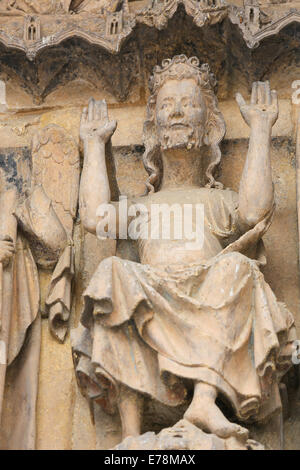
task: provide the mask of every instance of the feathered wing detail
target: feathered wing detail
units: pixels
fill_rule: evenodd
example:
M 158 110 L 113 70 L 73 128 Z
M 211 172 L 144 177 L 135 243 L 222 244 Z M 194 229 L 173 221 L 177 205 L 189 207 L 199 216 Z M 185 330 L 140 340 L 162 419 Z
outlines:
M 49 125 L 34 136 L 32 148 L 33 168 L 33 174 L 34 184 L 41 184 L 48 197 L 52 200 L 53 206 L 59 218 L 70 237 L 72 236 L 73 228 L 73 221 L 76 215 L 79 187 L 79 154 L 78 147 L 73 139 L 67 134 L 65 130 L 55 125 Z
M 51 201 L 54 209 L 68 235 L 69 242 L 61 254 L 55 268 L 52 276 L 46 301 L 46 307 L 49 314 L 49 329 L 58 341 L 63 342 L 67 331 L 71 305 L 71 286 L 74 273 L 74 254 L 72 238 L 73 234 L 73 222 L 76 215 L 78 201 L 80 168 L 80 164 L 78 147 L 72 137 L 62 128 L 56 125 L 49 125 L 34 136 L 32 144 L 33 176 L 33 184 L 43 186 L 45 192 Z

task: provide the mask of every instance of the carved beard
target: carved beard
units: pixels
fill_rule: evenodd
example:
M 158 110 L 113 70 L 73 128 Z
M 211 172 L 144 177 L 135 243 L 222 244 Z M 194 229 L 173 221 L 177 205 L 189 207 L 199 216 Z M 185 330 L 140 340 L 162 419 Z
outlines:
M 177 126 L 168 126 L 160 127 L 158 134 L 159 134 L 160 145 L 162 150 L 185 148 L 189 150 L 195 148 L 199 148 L 202 146 L 204 130 L 202 126 L 199 126 L 195 128 L 188 125 L 183 127 Z

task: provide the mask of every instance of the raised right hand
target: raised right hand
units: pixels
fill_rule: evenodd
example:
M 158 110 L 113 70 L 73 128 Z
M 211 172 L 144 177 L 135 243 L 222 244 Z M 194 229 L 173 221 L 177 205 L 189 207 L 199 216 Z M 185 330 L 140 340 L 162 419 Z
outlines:
M 241 94 L 237 92 L 236 100 L 240 108 L 241 113 L 246 123 L 251 127 L 256 123 L 261 127 L 266 126 L 271 129 L 278 117 L 278 100 L 276 90 L 271 91 L 269 81 L 264 82 L 254 82 L 252 86 L 251 103 L 247 104 Z
M 82 140 L 89 138 L 98 137 L 100 141 L 104 143 L 108 142 L 111 137 L 115 131 L 118 123 L 114 120 L 110 121 L 108 117 L 107 105 L 105 100 L 97 101 L 96 102 L 92 97 L 89 101 L 88 107 L 83 109 L 81 120 L 80 129 L 80 136 Z
M 4 267 L 8 265 L 11 259 L 15 252 L 14 244 L 11 238 L 7 236 L 0 240 L 0 263 L 2 263 Z

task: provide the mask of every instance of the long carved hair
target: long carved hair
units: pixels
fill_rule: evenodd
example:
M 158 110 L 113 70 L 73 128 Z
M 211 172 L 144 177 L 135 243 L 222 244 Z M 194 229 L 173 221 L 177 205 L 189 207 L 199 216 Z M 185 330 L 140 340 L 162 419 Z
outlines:
M 159 90 L 167 80 L 174 79 L 194 79 L 200 88 L 206 104 L 207 113 L 205 127 L 204 144 L 210 146 L 211 157 L 205 173 L 206 181 L 206 187 L 223 188 L 223 185 L 215 180 L 214 175 L 217 168 L 221 160 L 221 153 L 219 145 L 225 134 L 225 121 L 218 107 L 218 103 L 214 90 L 217 84 L 215 77 L 210 71 L 208 64 L 203 64 L 199 68 L 199 61 L 195 56 L 189 59 L 184 55 L 180 55 L 163 61 L 162 67 L 155 67 L 153 75 L 150 79 L 149 87 L 151 94 L 148 100 L 147 107 L 147 115 L 143 130 L 143 135 L 145 150 L 143 157 L 144 166 L 149 175 L 146 184 L 146 189 L 147 193 L 152 193 L 158 190 L 161 182 L 163 168 L 160 145 L 157 134 L 155 118 L 155 112 L 157 96 Z

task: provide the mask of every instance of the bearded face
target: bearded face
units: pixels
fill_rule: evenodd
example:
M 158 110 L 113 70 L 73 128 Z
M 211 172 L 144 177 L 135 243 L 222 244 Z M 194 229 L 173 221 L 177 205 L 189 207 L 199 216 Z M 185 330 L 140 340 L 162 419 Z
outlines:
M 181 148 L 185 148 L 189 149 L 201 147 L 204 133 L 206 118 L 206 106 L 200 89 L 196 82 L 192 79 L 187 79 L 177 80 L 169 79 L 158 92 L 156 106 L 156 124 L 158 136 L 162 150 Z

